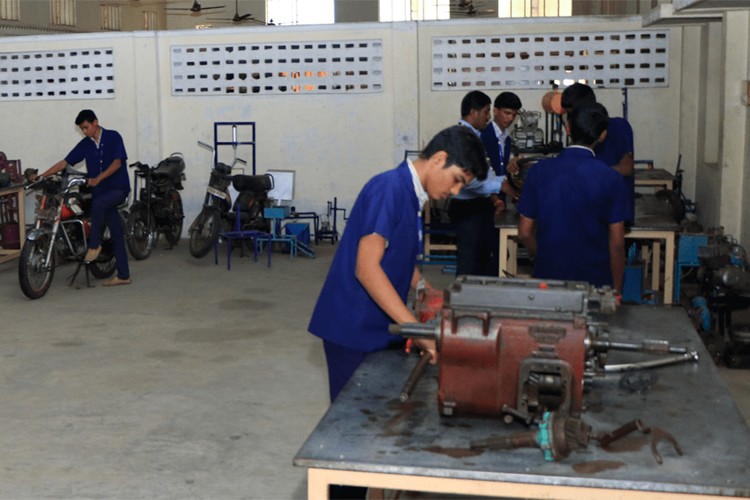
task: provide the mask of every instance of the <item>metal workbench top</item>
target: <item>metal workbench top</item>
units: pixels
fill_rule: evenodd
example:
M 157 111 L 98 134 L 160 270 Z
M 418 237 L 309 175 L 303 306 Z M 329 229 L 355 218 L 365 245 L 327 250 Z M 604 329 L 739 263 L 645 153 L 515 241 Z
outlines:
M 609 451 L 597 446 L 593 439 L 587 449 L 575 451 L 561 462 L 546 462 L 539 448 L 476 451 L 469 448 L 469 442 L 495 435 L 527 430 L 519 423 L 507 425 L 494 418 L 440 417 L 437 406 L 437 367 L 431 366 L 406 404 L 399 401 L 400 389 L 418 358 L 396 351 L 385 351 L 369 355 L 294 458 L 294 465 L 312 468 L 559 486 L 572 486 L 641 491 L 739 496 L 750 496 L 750 431 L 682 307 L 623 306 L 608 319 L 611 340 L 636 341 L 646 338 L 667 340 L 699 351 L 700 362 L 655 368 L 656 381 L 648 390 L 634 392 L 620 388 L 621 373 L 596 377 L 584 400 L 582 419 L 596 431 L 610 431 L 638 417 L 648 426 L 658 426 L 675 436 L 685 454 L 680 457 L 666 441 L 659 446 L 664 463 L 659 466 L 651 455 L 649 435 L 634 433 L 611 445 Z M 648 358 L 649 354 L 610 352 L 610 364 Z

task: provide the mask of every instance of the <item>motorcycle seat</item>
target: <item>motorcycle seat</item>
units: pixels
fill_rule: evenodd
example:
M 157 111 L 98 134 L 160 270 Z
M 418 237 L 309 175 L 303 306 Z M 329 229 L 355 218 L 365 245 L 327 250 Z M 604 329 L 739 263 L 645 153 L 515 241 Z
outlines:
M 185 171 L 185 163 L 182 157 L 178 156 L 171 156 L 161 161 L 153 171 L 154 176 L 163 176 L 172 179 L 179 177 Z
M 273 188 L 273 178 L 268 174 L 263 174 L 261 175 L 235 175 L 232 180 L 233 186 L 238 192 L 247 191 L 255 193 L 265 193 Z

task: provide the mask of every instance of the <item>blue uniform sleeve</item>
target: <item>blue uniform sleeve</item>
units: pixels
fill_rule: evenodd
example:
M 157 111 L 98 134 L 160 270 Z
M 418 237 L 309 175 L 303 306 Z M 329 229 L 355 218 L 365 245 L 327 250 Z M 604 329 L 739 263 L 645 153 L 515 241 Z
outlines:
M 634 153 L 634 146 L 633 131 L 628 121 L 623 118 L 611 118 L 607 131 L 607 135 L 604 142 L 599 144 L 595 148 L 595 153 L 597 158 L 610 166 L 615 166 L 627 153 Z
M 527 173 L 517 207 L 520 214 L 531 219 L 536 219 L 538 216 L 538 191 L 537 180 L 539 169 L 539 164 L 532 166 Z
M 627 184 L 625 180 L 620 174 L 615 172 L 617 174 L 612 176 L 611 187 L 612 198 L 611 211 L 609 215 L 609 224 L 627 221 L 631 220 L 633 216 Z
M 70 165 L 75 165 L 79 163 L 85 159 L 87 143 L 84 141 L 91 141 L 87 138 L 84 138 L 76 144 L 76 146 L 69 153 L 65 158 L 65 161 Z
M 398 191 L 387 185 L 382 178 L 375 177 L 364 187 L 357 202 L 361 206 L 357 207 L 362 215 L 362 219 L 358 229 L 359 231 L 358 239 L 373 233 L 379 234 L 389 241 L 398 235 L 393 234 L 396 224 L 393 222 L 398 221 L 406 207 L 402 199 L 398 195 Z

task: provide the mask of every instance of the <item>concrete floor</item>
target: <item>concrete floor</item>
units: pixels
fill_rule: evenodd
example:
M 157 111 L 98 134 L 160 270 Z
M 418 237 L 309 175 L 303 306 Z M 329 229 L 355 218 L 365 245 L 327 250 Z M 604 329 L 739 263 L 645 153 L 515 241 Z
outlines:
M 162 242 L 147 261 L 131 261 L 132 286 L 83 288 L 84 278 L 78 277 L 78 287 L 68 287 L 66 281 L 74 266 L 59 268 L 47 296 L 31 302 L 19 290 L 16 260 L 0 265 L 0 300 L 3 322 L 0 337 L 0 498 L 117 498 L 286 499 L 306 497 L 306 470 L 292 467 L 292 458 L 328 407 L 325 365 L 320 341 L 306 332 L 307 323 L 335 248 L 327 242 L 318 246 L 316 259 L 274 254 L 272 267 L 235 254 L 232 270 L 227 272 L 223 252 L 216 267 L 212 255 L 200 260 L 190 257 L 185 240 L 173 250 L 167 250 Z M 721 370 L 744 415 L 750 422 L 750 370 Z M 425 272 L 435 285 L 446 286 L 453 278 L 430 266 Z

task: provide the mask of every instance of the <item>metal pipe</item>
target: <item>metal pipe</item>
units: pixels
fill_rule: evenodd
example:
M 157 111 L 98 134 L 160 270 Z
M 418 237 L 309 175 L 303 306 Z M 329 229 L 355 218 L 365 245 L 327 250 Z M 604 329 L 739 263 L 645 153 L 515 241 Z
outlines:
M 687 353 L 669 357 L 665 357 L 653 360 L 615 365 L 607 365 L 602 369 L 606 373 L 613 373 L 652 368 L 685 362 L 698 361 L 699 357 L 698 353 L 695 350 Z

